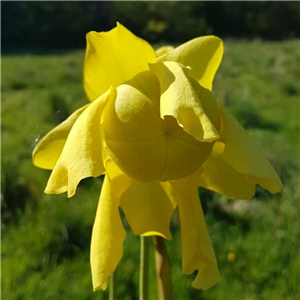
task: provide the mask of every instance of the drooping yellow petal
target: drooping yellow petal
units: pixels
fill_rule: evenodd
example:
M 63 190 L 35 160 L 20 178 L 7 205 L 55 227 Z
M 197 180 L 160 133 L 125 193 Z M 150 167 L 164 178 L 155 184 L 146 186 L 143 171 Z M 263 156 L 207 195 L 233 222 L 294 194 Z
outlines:
M 144 182 L 157 181 L 166 181 L 181 178 L 189 175 L 196 171 L 209 155 L 212 148 L 211 143 L 203 143 L 198 141 L 184 131 L 177 123 L 173 117 L 166 117 L 164 121 L 160 118 L 159 111 L 159 100 L 160 92 L 158 80 L 150 71 L 139 74 L 125 84 L 118 87 L 117 98 L 109 103 L 106 108 L 103 116 L 104 143 L 107 154 L 122 171 L 136 180 Z
M 198 194 L 197 183 L 199 175 L 199 170 L 196 173 L 184 179 L 173 181 L 171 183 L 173 187 L 173 195 L 177 202 L 178 206 L 180 220 L 182 247 L 182 260 L 183 272 L 190 275 L 193 271 L 198 270 L 198 274 L 192 284 L 193 287 L 205 290 L 219 282 L 219 274 L 216 259 L 209 235 L 206 225 Z
M 117 26 L 109 32 L 102 32 L 98 33 L 93 31 L 87 34 L 87 46 L 84 65 L 84 85 L 87 96 L 90 101 L 94 100 L 109 89 L 110 85 L 117 86 L 130 79 L 139 73 L 149 69 L 147 64 L 155 62 L 156 56 L 152 47 L 145 41 L 137 37 L 118 22 Z
M 60 156 L 64 146 L 67 138 L 72 127 L 82 112 L 86 109 L 88 105 L 86 105 L 76 111 L 67 119 L 52 130 L 44 137 L 42 138 L 36 146 L 33 152 L 33 164 L 38 167 L 46 169 L 52 170 Z
M 238 172 L 231 166 L 225 162 L 224 158 L 223 153 L 225 146 L 222 142 L 216 141 L 214 145 L 213 150 L 209 158 L 201 167 L 202 173 L 201 171 L 200 178 L 198 184 L 203 187 L 214 191 L 233 199 L 250 199 L 254 196 L 255 192 L 255 184 L 250 182 L 247 175 Z
M 96 177 L 100 175 L 105 171 L 102 160 L 102 140 L 100 132 L 100 121 L 103 110 L 109 100 L 113 101 L 116 96 L 116 90 L 112 88 L 110 90 L 101 96 L 95 101 L 82 113 L 74 124 L 69 134 L 61 155 L 56 164 L 49 179 L 45 192 L 51 194 L 59 194 L 68 191 L 68 197 L 74 195 L 77 186 L 80 180 L 91 176 Z
M 108 162 L 106 165 L 107 169 L 107 173 L 103 184 L 95 221 L 93 228 L 91 246 L 91 262 L 92 276 L 94 291 L 106 289 L 109 276 L 114 272 L 123 254 L 123 242 L 125 238 L 125 231 L 123 227 L 119 212 L 120 198 L 122 194 L 128 187 L 131 183 L 131 180 L 116 168 L 114 164 Z
M 151 235 L 159 235 L 171 241 L 170 225 L 170 221 L 174 210 L 177 204 L 172 202 L 167 193 L 169 183 L 152 182 L 148 183 L 143 183 L 135 180 L 131 187 L 125 191 L 121 199 L 121 206 L 132 229 L 135 235 L 142 235 L 146 236 Z
M 204 87 L 211 90 L 214 77 L 222 59 L 223 53 L 223 45 L 222 40 L 217 37 L 213 36 L 206 36 L 202 37 L 196 38 L 174 49 L 159 57 L 157 61 L 161 62 L 164 61 L 175 61 L 181 64 L 190 68 L 191 72 L 191 76 L 196 80 Z
M 161 89 L 161 101 L 160 106 L 162 119 L 166 116 L 171 116 L 175 117 L 179 125 L 182 126 L 185 131 L 199 141 L 211 142 L 219 138 L 218 130 L 219 110 L 216 99 L 210 91 L 202 87 L 194 81 L 193 82 L 189 79 L 188 70 L 182 66 L 175 62 L 163 62 L 163 63 L 150 64 L 150 69 L 157 77 L 160 83 Z M 208 108 L 206 112 L 204 108 L 203 103 Z
M 258 184 L 272 193 L 278 193 L 283 187 L 280 179 L 272 166 L 259 150 L 243 128 L 230 114 L 222 110 L 222 117 L 224 124 L 224 132 L 220 135 L 224 135 L 225 143 L 225 148 L 223 153 L 223 157 L 226 163 L 234 168 L 238 172 L 247 175 L 249 182 Z

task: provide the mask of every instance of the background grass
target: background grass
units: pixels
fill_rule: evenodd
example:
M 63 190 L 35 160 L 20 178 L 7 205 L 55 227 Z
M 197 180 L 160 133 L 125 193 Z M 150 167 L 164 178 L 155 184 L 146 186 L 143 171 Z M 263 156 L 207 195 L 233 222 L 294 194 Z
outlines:
M 299 80 L 300 46 L 299 41 L 281 42 L 240 42 L 227 40 L 225 44 L 224 58 L 215 80 L 214 93 L 243 125 L 275 167 L 284 183 L 284 189 L 280 194 L 272 195 L 258 187 L 255 199 L 248 201 L 234 201 L 205 190 L 199 190 L 209 229 L 221 272 L 221 283 L 204 293 L 189 287 L 195 274 L 188 276 L 182 274 L 179 224 L 176 212 L 171 225 L 173 240 L 167 243 L 172 262 L 172 271 L 174 291 L 174 299 L 256 299 L 280 300 L 291 299 L 300 299 L 299 277 L 300 263 L 299 255 L 300 237 L 299 216 Z M 69 199 L 65 195 L 51 196 L 42 194 L 50 172 L 33 167 L 31 160 L 31 153 L 36 142 L 46 133 L 87 101 L 83 91 L 82 78 L 83 50 L 55 55 L 23 55 L 2 57 L 2 190 L 1 198 L 2 216 L 2 300 L 24 300 L 57 299 L 70 300 L 93 299 L 107 299 L 108 292 L 92 292 L 89 257 L 91 231 L 103 178 L 87 179 L 82 182 L 75 196 Z M 124 247 L 124 255 L 118 267 L 118 299 L 138 299 L 139 238 L 133 236 L 125 220 L 127 235 Z M 156 299 L 156 290 L 154 268 L 150 268 L 150 299 Z M 235 260 L 227 260 L 230 252 L 235 254 Z M 150 259 L 154 261 L 153 252 Z

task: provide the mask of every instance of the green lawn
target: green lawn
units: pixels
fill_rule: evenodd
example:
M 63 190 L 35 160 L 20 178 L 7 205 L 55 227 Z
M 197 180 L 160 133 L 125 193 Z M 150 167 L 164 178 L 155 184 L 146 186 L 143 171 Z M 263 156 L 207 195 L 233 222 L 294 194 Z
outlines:
M 285 186 L 281 194 L 273 195 L 259 188 L 254 199 L 250 201 L 234 201 L 208 191 L 200 190 L 204 211 L 218 261 L 221 274 L 221 283 L 206 292 L 196 290 L 189 287 L 194 275 L 186 276 L 181 273 L 181 252 L 178 219 L 175 213 L 171 226 L 173 238 L 167 245 L 171 258 L 174 293 L 174 299 L 229 300 L 253 300 L 260 299 L 275 300 L 300 299 L 300 281 L 299 170 L 299 149 L 300 45 L 299 41 L 275 43 L 258 41 L 254 42 L 225 41 L 225 55 L 214 85 L 214 93 L 243 125 L 275 167 Z M 37 140 L 87 101 L 83 91 L 82 80 L 83 50 L 56 55 L 23 55 L 2 57 L 2 192 L 1 196 L 2 216 L 2 299 L 7 300 L 63 300 L 108 299 L 108 292 L 92 292 L 89 257 L 91 231 L 103 178 L 83 180 L 74 198 L 68 199 L 66 195 L 52 196 L 42 194 L 50 172 L 33 167 L 31 160 L 31 153 Z M 127 238 L 125 242 L 124 255 L 117 271 L 118 283 L 118 299 L 138 299 L 139 238 L 134 236 L 127 227 Z M 154 268 L 150 267 L 150 299 L 156 299 L 156 290 Z M 226 256 L 232 251 L 235 255 L 235 260 L 229 261 Z M 153 252 L 150 259 L 154 260 Z

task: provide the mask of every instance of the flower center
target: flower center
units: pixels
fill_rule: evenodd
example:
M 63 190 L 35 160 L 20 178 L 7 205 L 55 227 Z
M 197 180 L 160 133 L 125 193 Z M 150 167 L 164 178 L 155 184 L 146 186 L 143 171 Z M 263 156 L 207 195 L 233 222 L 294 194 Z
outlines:
M 104 136 L 104 148 L 107 154 L 122 171 L 134 179 L 145 182 L 154 181 L 168 181 L 183 178 L 195 172 L 209 156 L 212 149 L 212 143 L 204 143 L 198 141 L 184 131 L 177 123 L 176 119 L 170 116 L 166 116 L 164 120 L 160 118 L 159 102 L 160 92 L 159 84 L 156 78 L 149 72 L 144 72 L 135 77 L 132 81 L 122 85 L 117 88 L 117 96 L 115 100 L 110 102 L 105 109 L 103 122 Z

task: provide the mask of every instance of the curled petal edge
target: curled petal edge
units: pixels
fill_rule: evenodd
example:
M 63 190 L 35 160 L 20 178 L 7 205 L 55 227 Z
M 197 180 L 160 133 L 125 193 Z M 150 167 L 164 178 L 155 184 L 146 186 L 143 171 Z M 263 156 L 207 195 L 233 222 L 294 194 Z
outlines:
M 86 108 L 82 114 L 78 118 L 74 124 L 69 134 L 61 154 L 52 172 L 46 187 L 45 193 L 52 194 L 59 194 L 68 191 L 68 197 L 71 197 L 75 194 L 78 183 L 83 179 L 92 176 L 97 177 L 104 173 L 105 169 L 103 164 L 102 149 L 102 142 L 103 138 L 101 134 L 100 122 L 102 113 L 108 101 L 113 100 L 116 96 L 116 89 L 112 87 L 105 93 Z

